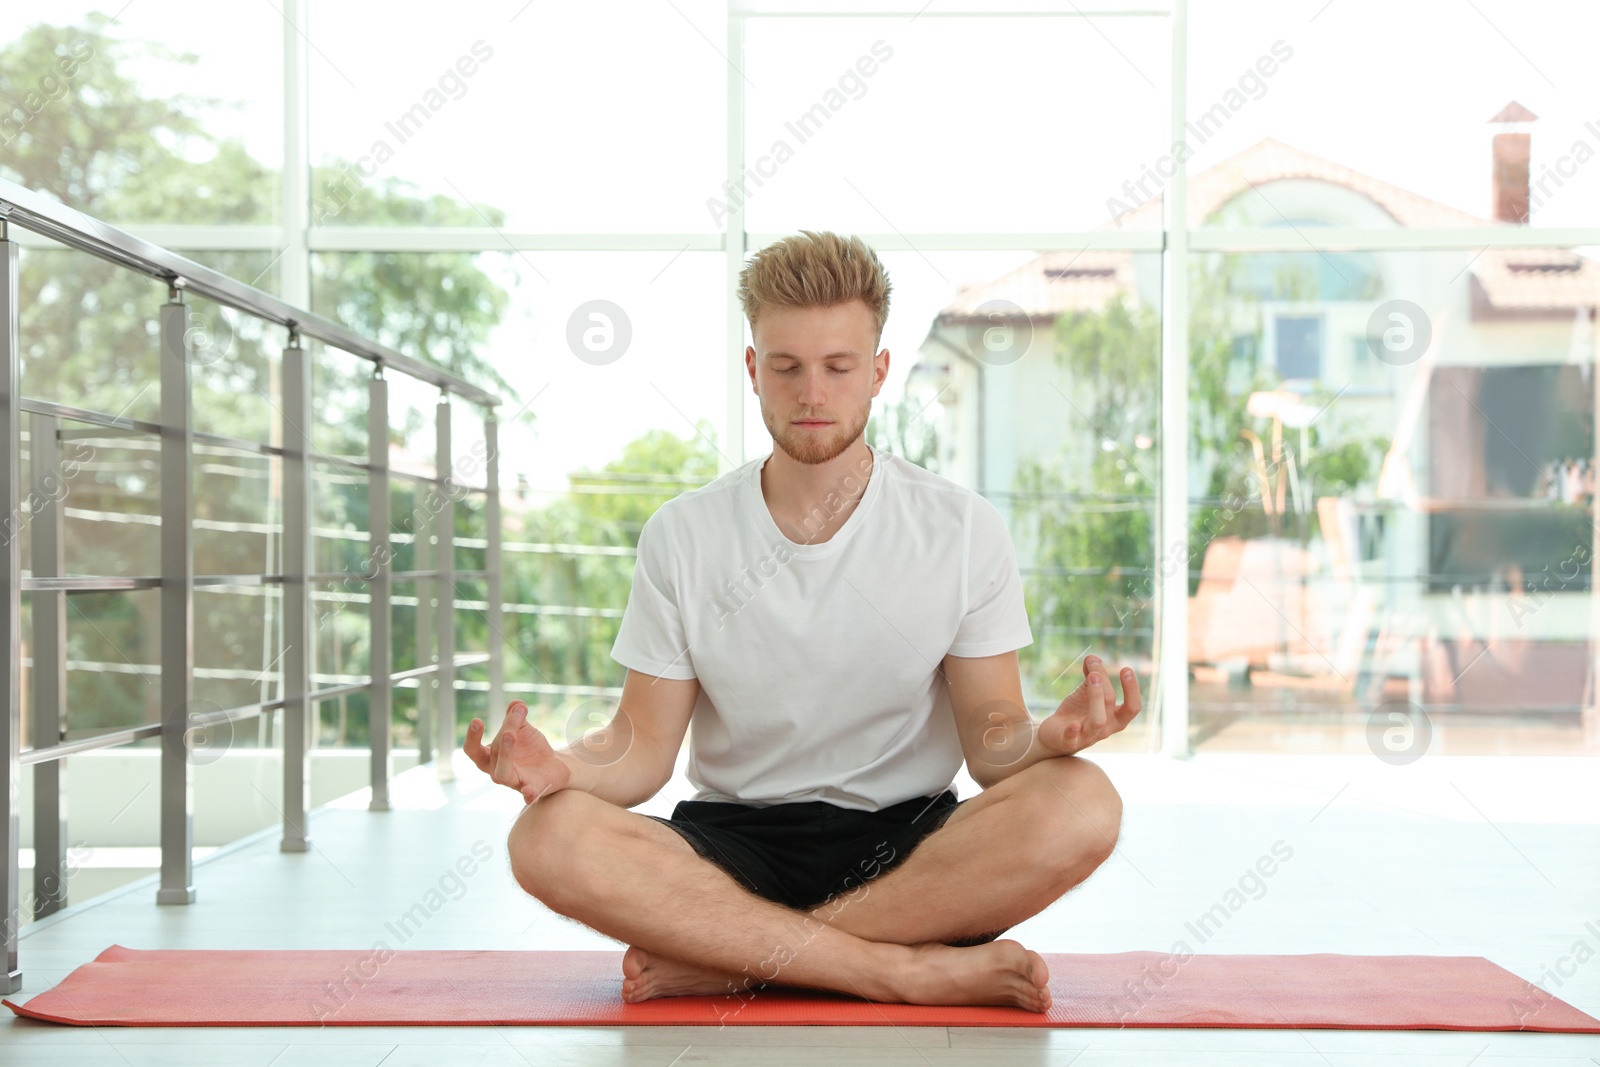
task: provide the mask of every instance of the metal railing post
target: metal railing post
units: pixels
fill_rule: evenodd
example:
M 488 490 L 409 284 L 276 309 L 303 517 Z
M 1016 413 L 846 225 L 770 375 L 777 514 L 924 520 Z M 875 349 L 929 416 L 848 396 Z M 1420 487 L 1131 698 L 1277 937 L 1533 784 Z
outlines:
M 486 483 L 485 520 L 487 545 L 485 555 L 487 606 L 486 619 L 489 684 L 488 701 L 484 717 L 486 727 L 491 730 L 497 728 L 504 701 L 504 660 L 502 550 L 502 525 L 498 444 L 498 423 L 494 412 L 491 408 L 486 415 L 484 426 L 486 453 Z
M 437 543 L 436 566 L 438 660 L 437 681 L 437 772 L 440 782 L 453 779 L 453 759 L 456 726 L 454 685 L 455 681 L 454 485 L 451 417 L 452 411 L 449 394 L 441 392 L 436 411 L 436 490 L 439 495 L 439 506 L 435 521 Z
M 66 591 L 35 590 L 31 595 L 32 659 L 30 717 L 31 747 L 36 750 L 55 745 L 64 737 L 63 711 L 66 688 Z M 67 904 L 66 865 L 67 814 L 64 758 L 35 763 L 33 771 L 33 916 L 35 920 L 58 911 Z M 61 516 L 64 491 L 58 418 L 36 413 L 29 416 L 32 483 L 31 552 L 34 578 L 59 577 L 65 574 Z
M 417 605 L 414 620 L 414 642 L 416 653 L 416 668 L 438 663 L 438 652 L 435 637 L 436 610 L 430 601 L 430 593 L 438 588 L 436 579 L 429 577 L 414 579 Z M 435 712 L 438 675 L 421 675 L 416 681 L 418 765 L 432 762 L 435 734 Z M 432 570 L 437 553 L 431 542 L 435 535 L 433 521 L 428 510 L 432 501 L 432 486 L 418 481 L 417 486 L 428 486 L 429 492 L 423 503 L 411 510 L 411 521 L 413 544 L 413 570 L 420 573 Z
M 189 356 L 189 310 L 180 287 L 173 284 L 160 314 L 160 499 L 161 607 L 160 682 L 161 700 L 160 826 L 161 870 L 157 904 L 186 904 L 194 902 L 192 785 L 188 772 L 188 717 L 191 710 L 193 666 L 193 524 L 191 363 Z
M 283 613 L 284 623 L 283 750 L 282 835 L 280 851 L 303 852 L 310 848 L 306 825 L 310 797 L 309 766 L 310 680 L 315 632 L 312 625 L 309 575 L 312 569 L 310 478 L 308 455 L 312 446 L 307 422 L 311 411 L 311 370 L 297 333 L 291 331 L 289 341 L 282 353 L 283 409 Z
M 21 578 L 19 532 L 20 351 L 19 326 L 18 248 L 10 238 L 6 219 L 0 213 L 0 373 L 3 377 L 3 394 L 0 398 L 0 507 L 4 508 L 3 536 L 5 560 L 3 577 L 4 603 L 0 605 L 0 668 L 3 673 L 3 695 L 6 705 L 0 717 L 0 776 L 7 807 L 0 834 L 0 907 L 4 908 L 3 958 L 0 962 L 0 988 L 9 994 L 21 989 L 21 974 L 18 957 L 20 868 L 19 863 L 20 833 L 21 638 L 20 627 Z
M 370 673 L 369 706 L 369 729 L 371 788 L 369 811 L 389 811 L 389 768 L 392 738 L 392 690 L 390 677 L 393 672 L 391 636 L 392 549 L 390 535 L 390 504 L 388 384 L 379 365 L 369 383 L 368 453 L 369 467 L 369 561 L 368 565 Z

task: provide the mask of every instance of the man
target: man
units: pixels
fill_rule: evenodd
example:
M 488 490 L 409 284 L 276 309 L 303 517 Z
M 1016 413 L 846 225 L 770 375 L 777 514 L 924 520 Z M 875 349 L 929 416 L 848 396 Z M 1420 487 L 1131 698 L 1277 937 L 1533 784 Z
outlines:
M 753 331 L 745 365 L 776 448 L 768 455 L 664 504 L 642 528 L 631 594 L 612 654 L 629 671 L 611 724 L 559 752 L 528 722 L 526 705 L 515 701 L 488 747 L 480 719 L 470 723 L 465 749 L 479 767 L 529 801 L 511 831 L 508 849 L 518 884 L 551 908 L 625 943 L 623 999 L 746 991 L 767 983 L 826 989 L 891 1003 L 1008 1005 L 1043 1012 L 1051 1005 L 1046 964 L 1038 954 L 998 934 L 1047 907 L 1109 857 L 1120 826 L 1121 800 L 1099 767 L 1073 754 L 1125 727 L 1141 708 L 1135 674 L 1124 668 L 1120 704 L 1101 660 L 1086 657 L 1083 682 L 1037 726 L 1025 708 L 1015 649 L 1032 643 L 1013 546 L 998 510 L 977 494 L 865 443 L 862 434 L 891 357 L 879 350 L 891 287 L 880 260 L 860 239 L 803 231 L 757 253 L 741 274 L 740 298 Z M 629 812 L 669 781 L 691 718 L 694 725 L 687 776 L 699 791 L 666 819 Z M 963 760 L 983 792 L 960 802 L 949 788 Z

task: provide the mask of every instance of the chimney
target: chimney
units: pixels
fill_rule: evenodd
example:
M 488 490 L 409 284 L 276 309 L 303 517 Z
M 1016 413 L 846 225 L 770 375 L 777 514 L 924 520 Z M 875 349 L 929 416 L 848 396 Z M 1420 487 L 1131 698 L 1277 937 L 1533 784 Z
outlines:
M 1494 219 L 1501 222 L 1525 225 L 1529 222 L 1530 125 L 1538 116 L 1513 100 L 1489 121 L 1498 128 L 1492 139 L 1492 211 Z

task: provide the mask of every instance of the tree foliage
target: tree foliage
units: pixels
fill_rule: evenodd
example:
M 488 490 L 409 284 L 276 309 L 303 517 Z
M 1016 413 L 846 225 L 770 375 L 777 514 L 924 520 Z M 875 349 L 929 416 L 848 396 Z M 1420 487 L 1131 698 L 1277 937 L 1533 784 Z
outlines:
M 1061 639 L 1041 643 L 1036 677 L 1053 679 L 1089 646 L 1108 656 L 1148 653 L 1158 573 L 1176 565 L 1191 571 L 1190 594 L 1207 546 L 1216 536 L 1257 536 L 1267 531 L 1252 452 L 1240 431 L 1252 427 L 1265 438 L 1270 424 L 1247 413 L 1250 393 L 1279 387 L 1282 378 L 1255 358 L 1262 348 L 1259 278 L 1246 276 L 1248 256 L 1197 256 L 1190 279 L 1188 455 L 1201 487 L 1184 545 L 1160 546 L 1155 543 L 1159 444 L 1161 322 L 1157 308 L 1118 297 L 1099 310 L 1062 315 L 1056 320 L 1056 353 L 1070 377 L 1069 391 L 1095 431 L 1089 455 L 1066 450 L 1046 463 L 1031 458 L 1020 465 L 1015 481 L 1017 526 L 1025 531 L 1039 575 L 1027 588 L 1030 619 Z M 1342 434 L 1335 419 L 1320 415 L 1306 434 L 1313 457 L 1300 472 L 1323 492 L 1350 492 L 1371 482 L 1386 440 Z M 1271 294 L 1281 299 L 1311 301 L 1318 297 L 1310 262 L 1278 266 Z M 1314 513 L 1282 533 L 1308 541 L 1316 529 Z M 1321 386 L 1306 399 L 1315 406 L 1329 403 L 1334 394 Z M 1225 507 L 1230 498 L 1245 506 Z

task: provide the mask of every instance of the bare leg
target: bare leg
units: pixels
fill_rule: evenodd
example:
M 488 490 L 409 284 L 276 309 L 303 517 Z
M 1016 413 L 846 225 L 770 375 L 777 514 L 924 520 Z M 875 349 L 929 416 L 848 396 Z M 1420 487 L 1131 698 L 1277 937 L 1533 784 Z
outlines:
M 725 975 L 740 975 L 747 988 L 782 977 L 783 984 L 831 990 L 878 1001 L 929 1004 L 999 1004 L 1041 1011 L 1049 1005 L 1048 974 L 1042 958 L 1012 940 L 960 949 L 941 945 L 908 945 L 872 941 L 751 894 L 723 872 L 698 857 L 670 829 L 581 791 L 563 789 L 526 808 L 511 831 L 509 849 L 518 884 L 556 911 L 641 950 Z
M 1074 757 L 1037 763 L 963 803 L 938 831 L 924 839 L 899 867 L 809 910 L 812 917 L 865 939 L 910 945 L 943 942 L 1009 928 L 1043 910 L 1094 871 L 1110 855 L 1118 834 L 1122 804 L 1098 766 Z M 646 996 L 725 991 L 728 975 L 632 946 L 624 958 L 624 974 Z M 685 852 L 694 854 L 690 846 L 668 830 Z
M 812 910 L 811 914 L 858 936 L 906 944 L 924 941 L 942 942 L 1008 928 L 1038 914 L 1095 871 L 1113 852 L 1121 820 L 1121 801 L 1100 767 L 1077 756 L 1042 760 L 963 803 L 939 830 L 925 838 L 897 868 Z

